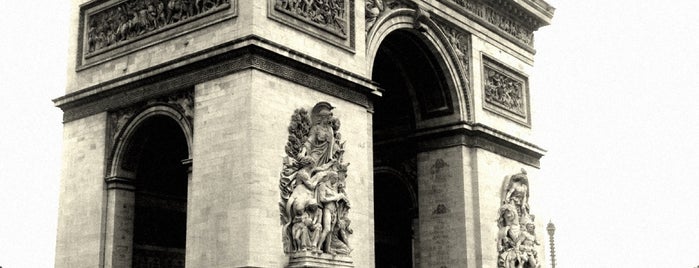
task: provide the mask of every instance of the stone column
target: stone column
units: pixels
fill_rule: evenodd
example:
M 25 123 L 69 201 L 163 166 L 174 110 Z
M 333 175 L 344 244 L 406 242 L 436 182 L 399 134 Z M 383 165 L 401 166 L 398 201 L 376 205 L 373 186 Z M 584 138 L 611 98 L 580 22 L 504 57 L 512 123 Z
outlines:
M 187 167 L 187 190 L 186 213 L 186 225 L 187 227 L 185 231 L 186 232 L 185 237 L 185 262 L 186 262 L 186 256 L 191 254 L 187 251 L 193 248 L 188 244 L 191 240 L 190 235 L 191 231 L 189 225 L 195 220 L 192 216 L 192 202 L 190 202 L 193 193 L 192 188 L 192 173 L 193 169 L 192 162 L 193 162 L 191 158 L 181 160 L 182 165 Z
M 431 268 L 452 267 L 467 267 L 467 239 L 471 239 L 467 235 L 466 221 L 465 184 L 466 176 L 465 167 L 469 166 L 468 148 L 456 145 L 452 147 L 422 150 L 417 156 L 418 162 L 419 231 L 419 267 Z
M 135 198 L 133 180 L 129 178 L 119 177 L 114 177 L 106 178 L 107 188 L 107 209 L 105 251 L 105 267 L 132 267 L 134 212 Z
M 420 234 L 419 218 L 414 218 L 412 221 L 412 232 L 413 230 L 412 238 L 413 236 L 412 243 L 413 263 L 413 267 L 420 267 L 420 252 L 421 246 L 419 238 Z

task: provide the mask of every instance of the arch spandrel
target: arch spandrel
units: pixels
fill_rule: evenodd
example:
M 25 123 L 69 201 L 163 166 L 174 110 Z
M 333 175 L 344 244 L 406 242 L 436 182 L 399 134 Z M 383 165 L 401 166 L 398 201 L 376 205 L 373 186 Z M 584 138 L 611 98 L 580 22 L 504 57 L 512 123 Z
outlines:
M 160 103 L 149 106 L 139 112 L 135 113 L 124 125 L 116 129 L 117 132 L 113 142 L 114 145 L 110 155 L 109 171 L 106 178 L 112 178 L 117 177 L 133 179 L 134 173 L 121 167 L 126 160 L 130 146 L 133 141 L 134 136 L 144 122 L 156 116 L 164 116 L 175 121 L 183 133 L 187 143 L 188 158 L 191 159 L 193 134 L 193 127 L 189 117 L 186 113 L 181 111 L 171 104 Z
M 375 61 L 381 45 L 390 34 L 400 30 L 407 31 L 419 39 L 436 59 L 447 81 L 447 89 L 453 109 L 453 113 L 435 118 L 426 119 L 419 123 L 422 127 L 431 127 L 441 124 L 462 121 L 472 121 L 472 100 L 470 68 L 471 63 L 470 56 L 470 36 L 467 32 L 458 30 L 440 19 L 434 20 L 430 18 L 431 15 L 419 9 L 414 9 L 406 7 L 400 7 L 393 9 L 386 9 L 367 25 L 369 27 L 366 34 L 366 44 L 367 74 L 373 74 Z

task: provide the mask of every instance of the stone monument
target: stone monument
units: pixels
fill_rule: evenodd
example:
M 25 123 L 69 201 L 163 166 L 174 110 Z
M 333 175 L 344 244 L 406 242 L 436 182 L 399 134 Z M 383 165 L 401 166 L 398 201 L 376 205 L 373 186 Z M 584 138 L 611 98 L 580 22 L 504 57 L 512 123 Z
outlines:
M 549 24 L 555 9 L 542 0 L 255 0 L 77 0 L 72 11 L 72 37 L 66 94 L 53 101 L 64 113 L 63 154 L 55 267 L 543 267 L 547 262 L 539 239 L 542 235 L 541 212 L 536 211 L 540 181 L 537 174 L 544 150 L 535 144 L 530 75 L 534 62 L 534 31 Z

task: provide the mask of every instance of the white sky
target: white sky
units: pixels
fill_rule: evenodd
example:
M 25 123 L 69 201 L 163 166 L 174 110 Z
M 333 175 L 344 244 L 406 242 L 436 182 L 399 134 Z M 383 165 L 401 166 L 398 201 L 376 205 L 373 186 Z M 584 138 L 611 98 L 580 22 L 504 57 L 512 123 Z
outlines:
M 699 1 L 674 1 L 668 2 L 623 0 L 609 1 L 594 0 L 580 1 L 548 0 L 557 8 L 553 23 L 536 33 L 537 54 L 534 71 L 530 78 L 534 116 L 532 125 L 541 138 L 537 142 L 549 151 L 542 161 L 541 177 L 532 179 L 544 181 L 546 189 L 536 190 L 547 207 L 533 208 L 551 216 L 557 227 L 556 240 L 558 267 L 694 267 L 699 265 L 699 141 L 699 92 Z M 9 1 L 0 10 L 0 111 L 5 117 L 0 132 L 0 267 L 53 267 L 54 258 L 62 131 L 60 110 L 50 101 L 64 93 L 68 20 L 69 1 Z

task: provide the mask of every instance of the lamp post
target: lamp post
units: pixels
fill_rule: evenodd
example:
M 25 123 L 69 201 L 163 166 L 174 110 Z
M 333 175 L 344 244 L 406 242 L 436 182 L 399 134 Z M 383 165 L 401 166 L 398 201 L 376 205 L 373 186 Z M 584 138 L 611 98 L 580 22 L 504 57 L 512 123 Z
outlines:
M 556 264 L 555 255 L 554 234 L 556 229 L 554 224 L 550 221 L 547 226 L 547 230 L 549 235 L 550 248 L 551 260 L 551 264 L 552 268 L 555 268 Z

